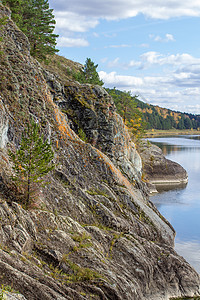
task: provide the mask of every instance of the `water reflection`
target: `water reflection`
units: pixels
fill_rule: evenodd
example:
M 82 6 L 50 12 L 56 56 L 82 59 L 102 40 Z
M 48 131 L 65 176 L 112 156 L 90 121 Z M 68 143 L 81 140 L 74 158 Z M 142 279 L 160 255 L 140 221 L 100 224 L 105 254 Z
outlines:
M 168 191 L 162 191 L 161 193 L 157 194 L 155 194 L 152 198 L 151 196 L 151 201 L 153 201 L 156 206 L 159 210 L 162 209 L 163 206 L 170 205 L 185 205 L 188 203 L 183 201 L 182 192 L 183 188 L 181 188 L 177 189 Z
M 188 183 L 186 182 L 184 183 L 176 183 L 166 184 L 166 183 L 164 184 L 160 183 L 159 185 L 157 182 L 156 186 L 156 190 L 160 193 L 167 192 L 174 190 L 176 191 L 179 190 L 185 189 L 185 188 Z
M 151 197 L 151 201 L 155 204 L 161 213 L 166 217 L 176 230 L 177 236 L 175 242 L 175 248 L 180 255 L 184 256 L 187 261 L 200 273 L 200 193 L 200 136 L 182 136 L 180 137 L 174 137 L 158 138 L 148 139 L 152 142 L 156 143 L 163 151 L 167 158 L 168 158 L 179 163 L 187 170 L 189 179 L 188 184 L 185 188 L 181 189 L 170 190 L 170 191 L 161 193 Z
M 176 239 L 175 250 L 188 261 L 189 261 L 192 266 L 196 269 L 196 271 L 200 273 L 200 245 L 199 241 L 182 241 L 178 239 Z
M 188 152 L 199 151 L 200 147 L 200 146 L 198 147 L 189 146 L 191 147 L 186 146 L 188 147 L 177 145 L 170 145 L 159 142 L 154 142 L 154 144 L 158 146 L 160 148 L 161 148 L 165 156 L 171 153 L 172 152 L 174 152 L 183 151 L 183 150 Z
M 198 135 L 192 135 L 190 136 L 185 136 L 185 138 L 197 140 L 200 140 L 200 136 Z

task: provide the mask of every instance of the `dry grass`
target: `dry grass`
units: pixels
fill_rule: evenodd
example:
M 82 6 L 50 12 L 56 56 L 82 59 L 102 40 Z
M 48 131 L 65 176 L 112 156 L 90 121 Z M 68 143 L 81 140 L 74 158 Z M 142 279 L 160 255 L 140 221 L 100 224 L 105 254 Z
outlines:
M 49 71 L 54 74 L 58 74 L 63 82 L 64 82 L 70 79 L 74 79 L 72 77 L 72 72 L 78 72 L 83 67 L 81 64 L 68 59 L 62 56 L 56 55 L 56 54 L 50 57 L 49 56 L 49 60 L 48 64 L 42 63 L 43 67 Z

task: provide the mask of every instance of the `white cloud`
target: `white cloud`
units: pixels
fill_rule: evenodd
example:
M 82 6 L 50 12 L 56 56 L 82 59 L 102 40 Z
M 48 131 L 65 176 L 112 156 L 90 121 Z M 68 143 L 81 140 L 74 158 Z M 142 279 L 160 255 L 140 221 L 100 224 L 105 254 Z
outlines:
M 196 104 L 194 105 L 185 105 L 183 110 L 189 113 L 193 113 L 200 114 L 200 104 Z M 198 169 L 199 171 L 199 168 Z
M 196 70 L 193 65 L 190 70 L 190 64 L 188 63 L 187 71 L 183 72 L 175 71 L 171 70 L 161 76 L 127 76 L 118 74 L 114 72 L 107 73 L 102 71 L 98 73 L 104 82 L 106 87 L 110 87 L 111 88 L 115 87 L 121 90 L 132 91 L 133 94 L 142 94 L 150 103 L 164 107 L 177 110 L 200 114 L 200 73 L 196 72 L 198 71 L 200 66 L 196 64 Z M 195 61 L 197 60 L 194 58 L 192 59 Z M 187 58 L 185 61 L 188 62 Z
M 131 76 L 117 75 L 117 73 L 115 72 L 107 73 L 103 71 L 100 71 L 99 74 L 100 78 L 108 85 L 112 86 L 113 87 L 117 85 L 123 87 L 123 89 L 127 87 L 134 86 L 134 87 L 138 86 L 142 86 L 144 83 L 142 78 Z
M 145 43 L 138 45 L 143 48 L 149 48 L 149 44 Z
M 71 37 L 71 36 L 76 33 L 82 33 L 86 32 L 90 29 L 95 27 L 98 23 L 98 20 L 93 18 L 88 19 L 87 17 L 78 15 L 78 14 L 74 12 L 64 11 L 55 11 L 56 24 L 56 28 L 55 32 L 59 34 L 59 38 L 57 40 L 57 46 L 60 47 L 84 47 L 89 46 L 89 42 L 83 38 L 75 37 L 77 38 Z
M 119 61 L 119 57 L 118 57 L 113 60 L 108 62 L 108 67 L 111 68 L 117 67 L 120 66 Z
M 58 47 L 84 47 L 89 46 L 89 44 L 87 40 L 79 38 L 72 38 L 64 37 L 60 37 L 57 39 L 57 43 Z
M 174 97 L 177 92 L 179 95 L 179 90 L 173 88 L 178 88 L 182 87 L 181 93 L 187 96 L 191 96 L 192 94 L 196 96 L 200 96 L 200 90 L 197 86 L 196 80 L 199 81 L 198 87 L 200 85 L 200 73 L 198 77 L 192 78 L 193 77 L 191 73 L 178 74 L 175 72 L 166 73 L 168 74 L 161 76 L 144 76 L 138 77 L 134 76 L 120 75 L 114 72 L 107 73 L 102 70 L 99 74 L 102 80 L 108 85 L 113 87 L 118 85 L 124 89 L 125 87 L 137 89 L 138 86 L 143 88 L 144 90 L 148 90 L 152 89 L 157 90 L 161 90 L 160 95 L 164 95 L 164 98 L 168 97 Z
M 168 41 L 175 41 L 175 40 L 172 34 L 166 34 L 165 37 L 166 37 L 165 40 Z
M 172 0 L 174 1 L 168 0 L 164 1 L 156 0 L 152 1 L 146 0 L 127 0 L 126 2 L 123 0 L 84 0 L 86 1 L 78 0 L 69 1 L 63 0 L 50 0 L 50 6 L 54 8 L 56 15 L 58 11 L 59 12 L 68 12 L 76 14 L 80 16 L 87 16 L 89 20 L 91 18 L 95 18 L 96 20 L 101 18 L 113 20 L 126 18 L 133 17 L 141 13 L 151 18 L 158 19 L 168 19 L 173 17 L 188 16 L 200 16 L 200 2 L 197 0 L 185 1 L 187 0 Z
M 187 53 L 179 54 L 164 55 L 158 52 L 151 51 L 143 53 L 140 57 L 140 60 L 131 60 L 128 62 L 121 62 L 119 57 L 116 58 L 111 61 L 107 62 L 107 66 L 110 68 L 120 67 L 123 69 L 127 69 L 135 67 L 135 68 L 142 69 L 146 69 L 150 68 L 154 66 L 163 66 L 167 65 L 178 68 L 176 71 L 177 75 L 176 74 L 177 78 L 184 77 L 188 76 L 188 73 L 192 72 L 194 77 L 196 73 L 198 76 L 200 72 L 200 58 L 196 58 Z
M 192 88 L 186 88 L 185 90 L 185 94 L 189 95 L 190 96 L 199 96 L 200 94 L 200 88 L 199 87 L 196 87 Z M 200 108 L 200 104 L 198 104 L 199 109 Z
M 127 44 L 126 44 L 123 44 L 119 45 L 112 45 L 106 46 L 103 48 L 129 48 L 132 46 Z
M 133 67 L 141 67 L 141 63 L 139 60 L 138 62 L 133 60 L 131 60 L 126 67 L 126 68 Z
M 56 26 L 56 30 L 63 31 L 67 30 L 69 32 L 85 32 L 90 29 L 96 27 L 98 23 L 98 20 L 95 18 L 87 18 L 87 16 L 81 15 L 75 12 L 65 11 L 55 11 Z
M 166 42 L 166 43 L 171 41 L 175 41 L 175 40 L 172 34 L 165 34 L 165 36 L 163 37 L 158 36 L 160 35 L 155 36 L 157 35 L 150 34 L 149 37 L 155 41 L 158 42 Z
M 124 0 L 84 0 L 75 0 L 71 1 L 61 0 L 49 0 L 50 5 L 54 10 L 56 25 L 56 33 L 66 38 L 70 38 L 70 32 L 79 33 L 84 33 L 96 27 L 99 23 L 100 19 L 115 20 L 124 19 L 137 16 L 138 14 L 142 14 L 148 17 L 156 19 L 168 19 L 173 17 L 188 16 L 200 16 L 200 1 L 194 0 L 189 1 L 183 0 L 181 2 L 178 0 L 168 0 L 163 3 L 159 0 L 150 1 L 148 0 L 127 0 L 125 3 Z M 166 42 L 174 41 L 174 37 L 168 33 L 164 36 L 166 37 L 154 36 L 155 41 Z M 141 47 L 149 47 L 146 44 Z M 107 37 L 111 37 L 111 35 L 107 35 Z M 117 45 L 113 45 L 113 47 L 117 47 Z M 112 36 L 116 34 L 112 34 Z
M 187 53 L 179 54 L 173 55 L 175 54 L 169 55 L 164 55 L 158 52 L 150 51 L 145 53 L 140 56 L 140 61 L 136 61 L 132 60 L 127 64 L 127 67 L 137 67 L 142 69 L 152 67 L 150 66 L 157 65 L 161 66 L 166 65 L 170 65 L 178 67 L 188 66 L 193 67 L 199 66 L 200 69 L 200 58 L 196 58 Z

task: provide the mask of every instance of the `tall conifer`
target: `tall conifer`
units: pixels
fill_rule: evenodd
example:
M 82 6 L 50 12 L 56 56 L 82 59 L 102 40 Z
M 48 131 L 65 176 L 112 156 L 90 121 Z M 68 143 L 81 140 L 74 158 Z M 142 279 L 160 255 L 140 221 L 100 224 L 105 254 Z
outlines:
M 31 48 L 31 54 L 35 57 L 41 60 L 45 60 L 47 56 L 59 52 L 56 48 L 56 39 L 59 35 L 54 34 L 55 25 L 55 21 L 53 13 L 53 9 L 50 10 L 48 0 L 3 0 L 3 4 L 9 6 L 11 10 L 12 14 L 12 18 L 18 26 L 27 36 L 30 42 Z
M 50 10 L 48 0 L 31 0 L 31 6 L 32 15 L 30 24 L 27 20 L 26 33 L 30 41 L 31 45 L 31 54 L 36 57 L 40 59 L 45 59 L 47 55 L 53 54 L 59 51 L 55 49 L 57 35 L 53 33 L 55 26 L 55 22 L 53 13 L 53 9 Z

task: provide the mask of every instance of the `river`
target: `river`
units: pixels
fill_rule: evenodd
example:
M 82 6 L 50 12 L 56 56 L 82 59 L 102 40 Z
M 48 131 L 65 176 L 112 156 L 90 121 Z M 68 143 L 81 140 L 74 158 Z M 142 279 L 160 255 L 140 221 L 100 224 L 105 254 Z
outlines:
M 173 226 L 176 232 L 175 247 L 176 251 L 182 256 L 194 267 L 196 271 L 200 273 L 200 136 L 194 136 L 184 136 L 152 138 L 148 140 L 157 145 L 162 149 L 164 154 L 167 158 L 179 163 L 185 168 L 188 174 L 188 183 L 186 187 L 181 189 L 176 189 L 168 191 L 164 191 L 158 194 L 151 196 L 151 200 L 159 210 Z

